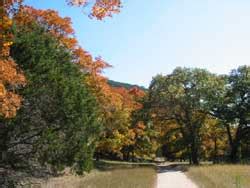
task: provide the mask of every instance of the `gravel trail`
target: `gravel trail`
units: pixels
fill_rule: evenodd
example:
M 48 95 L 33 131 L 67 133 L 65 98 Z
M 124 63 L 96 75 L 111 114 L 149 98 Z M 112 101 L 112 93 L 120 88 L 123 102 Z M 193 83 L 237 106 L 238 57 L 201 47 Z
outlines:
M 162 165 L 158 166 L 157 183 L 157 188 L 198 188 L 198 186 L 193 183 L 181 170 L 178 166 L 174 165 Z

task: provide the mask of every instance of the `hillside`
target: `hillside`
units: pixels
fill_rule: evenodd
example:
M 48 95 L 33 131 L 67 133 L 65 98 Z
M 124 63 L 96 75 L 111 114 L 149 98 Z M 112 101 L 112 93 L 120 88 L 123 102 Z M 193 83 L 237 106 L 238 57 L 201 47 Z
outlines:
M 123 87 L 127 89 L 130 89 L 134 87 L 137 87 L 145 91 L 146 90 L 148 89 L 142 86 L 135 85 L 121 82 L 113 81 L 115 80 L 108 80 L 108 83 L 113 87 Z

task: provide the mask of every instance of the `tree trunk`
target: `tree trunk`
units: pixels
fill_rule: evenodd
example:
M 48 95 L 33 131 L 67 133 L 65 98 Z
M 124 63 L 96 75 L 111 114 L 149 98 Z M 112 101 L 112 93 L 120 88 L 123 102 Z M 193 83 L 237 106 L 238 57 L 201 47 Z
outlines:
M 230 151 L 230 162 L 233 163 L 237 163 L 239 161 L 238 154 L 239 147 L 240 143 L 240 124 L 236 131 L 235 138 L 233 139 L 230 129 L 230 125 L 226 124 L 226 127 L 229 141 Z
M 238 161 L 238 159 L 237 152 L 238 154 L 237 150 L 238 150 L 237 146 L 233 146 L 235 147 L 231 148 L 230 158 L 230 162 L 235 163 L 239 162 Z
M 230 157 L 230 161 L 231 163 L 235 163 L 239 162 L 239 157 L 238 153 L 239 155 L 240 139 L 241 139 L 240 136 L 241 138 L 240 133 L 240 126 L 239 126 L 236 132 L 235 139 L 233 139 L 231 145 L 230 143 L 231 148 Z
M 217 155 L 218 151 L 217 142 L 217 138 L 214 138 L 214 148 L 213 161 L 214 164 L 218 163 Z
M 191 156 L 192 164 L 197 165 L 199 164 L 198 153 L 198 148 L 196 143 L 194 141 L 191 145 Z
M 3 165 L 7 164 L 8 159 L 7 154 L 8 148 L 7 144 L 7 140 L 8 130 L 5 125 L 0 123 L 0 165 L 3 164 Z
M 198 149 L 199 151 L 198 134 L 199 130 L 196 125 L 197 124 L 190 124 L 189 127 L 191 139 L 191 156 L 192 164 L 197 165 L 199 164 L 199 158 Z
M 97 162 L 100 161 L 100 156 L 99 152 L 96 152 L 95 154 L 96 156 L 96 160 Z
M 227 133 L 230 147 L 232 148 L 233 144 L 233 140 L 232 135 L 230 129 L 230 125 L 228 124 L 226 124 Z
M 231 163 L 235 163 L 239 162 L 239 156 L 238 155 L 239 151 L 238 153 L 239 149 L 239 143 L 240 142 L 236 141 L 232 144 L 234 145 L 231 147 L 230 157 L 230 161 Z
M 189 155 L 188 156 L 189 163 L 191 166 L 192 162 L 191 151 L 191 147 L 189 145 L 188 147 L 188 151 Z

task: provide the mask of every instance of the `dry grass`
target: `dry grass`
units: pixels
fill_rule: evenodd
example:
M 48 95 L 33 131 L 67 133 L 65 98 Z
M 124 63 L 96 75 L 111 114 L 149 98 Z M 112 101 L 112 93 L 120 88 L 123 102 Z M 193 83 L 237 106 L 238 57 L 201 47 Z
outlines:
M 250 165 L 205 165 L 207 166 L 189 167 L 186 173 L 191 179 L 198 184 L 200 188 L 250 188 Z
M 146 167 L 140 167 L 142 168 L 124 169 L 116 169 L 111 171 L 103 172 L 102 172 L 91 178 L 85 179 L 82 184 L 82 187 L 91 188 L 153 188 L 155 183 L 156 174 L 154 170 L 154 169 Z
M 156 180 L 156 171 L 153 167 L 145 166 L 140 166 L 132 164 L 109 164 L 105 162 L 97 165 L 97 169 L 92 171 L 91 173 L 83 177 L 71 176 L 65 176 L 57 178 L 53 178 L 46 182 L 42 183 L 42 188 L 154 188 Z

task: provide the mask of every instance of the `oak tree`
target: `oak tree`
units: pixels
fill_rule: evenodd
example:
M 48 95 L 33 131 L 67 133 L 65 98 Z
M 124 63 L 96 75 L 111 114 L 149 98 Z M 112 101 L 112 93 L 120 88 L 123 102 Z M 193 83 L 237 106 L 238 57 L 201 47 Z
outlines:
M 182 135 L 187 148 L 190 148 L 190 154 L 191 162 L 195 164 L 199 164 L 199 155 L 201 143 L 200 134 L 201 129 L 208 114 L 210 113 L 211 107 L 210 103 L 214 101 L 220 92 L 223 82 L 220 78 L 215 75 L 210 73 L 207 71 L 202 69 L 176 68 L 171 74 L 164 76 L 159 75 L 155 77 L 151 83 L 149 91 L 149 100 L 152 104 L 152 108 L 158 109 L 159 115 L 163 115 L 164 120 L 175 121 L 179 126 L 180 132 Z

